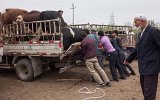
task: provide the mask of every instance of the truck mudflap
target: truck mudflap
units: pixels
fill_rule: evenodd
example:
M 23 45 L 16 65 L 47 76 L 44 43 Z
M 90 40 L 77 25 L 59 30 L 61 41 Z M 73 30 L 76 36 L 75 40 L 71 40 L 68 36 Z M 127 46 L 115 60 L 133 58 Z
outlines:
M 34 77 L 35 77 L 41 74 L 42 72 L 42 62 L 40 57 L 31 57 L 31 60 L 34 72 Z
M 71 62 L 73 62 L 74 59 L 75 61 L 75 58 L 76 54 L 80 52 L 80 43 L 82 42 L 75 42 L 77 43 L 73 43 L 68 49 L 69 50 L 67 50 L 61 55 L 60 60 L 62 60 L 65 56 L 69 56 L 69 60 L 68 58 L 67 62 L 64 67 L 63 67 L 59 69 L 59 73 L 62 73 L 72 68 L 74 68 L 72 67 L 76 64 Z

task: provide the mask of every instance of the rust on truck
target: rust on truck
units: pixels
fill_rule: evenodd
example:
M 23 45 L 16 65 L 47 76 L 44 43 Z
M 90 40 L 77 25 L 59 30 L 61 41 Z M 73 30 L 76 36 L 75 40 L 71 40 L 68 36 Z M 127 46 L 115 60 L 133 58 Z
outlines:
M 58 19 L 54 19 L 52 20 L 39 21 L 31 22 L 25 22 L 18 24 L 17 23 L 15 24 L 4 25 L 3 28 L 1 36 L 3 40 L 3 43 L 4 55 L 16 55 L 14 54 L 21 55 L 19 54 L 26 55 L 32 55 L 38 56 L 43 55 L 58 56 L 63 52 L 62 43 L 62 34 L 60 28 L 60 26 L 56 26 L 55 23 L 58 22 Z

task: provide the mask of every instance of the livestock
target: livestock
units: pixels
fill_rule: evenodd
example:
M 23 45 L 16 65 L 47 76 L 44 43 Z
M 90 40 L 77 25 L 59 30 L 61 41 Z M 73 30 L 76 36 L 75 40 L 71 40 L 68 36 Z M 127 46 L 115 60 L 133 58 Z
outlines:
M 40 17 L 39 16 L 41 12 L 36 10 L 32 10 L 34 11 L 31 11 L 25 15 L 23 17 L 24 22 L 38 21 L 40 21 Z M 29 24 L 29 29 L 31 29 L 34 34 L 37 30 L 36 26 L 37 28 L 36 23 L 35 24 L 34 22 L 32 27 L 32 24 Z M 33 29 L 31 28 L 33 27 Z
M 38 21 L 40 20 L 40 17 L 39 16 L 41 12 L 36 10 L 32 10 L 34 11 L 31 11 L 24 15 L 23 19 L 25 22 Z
M 23 21 L 26 22 L 35 21 L 48 20 L 60 18 L 61 20 L 61 31 L 63 34 L 63 42 L 64 50 L 67 50 L 70 46 L 72 43 L 79 42 L 83 39 L 80 38 L 80 34 L 82 31 L 82 29 L 77 28 L 73 28 L 69 27 L 65 21 L 64 20 L 61 14 L 57 11 L 41 11 L 43 12 L 32 10 L 34 11 L 29 12 L 25 10 L 19 9 L 6 9 L 6 13 L 4 13 L 2 17 L 3 17 L 4 23 L 5 24 L 12 24 L 14 20 L 15 21 L 16 21 L 16 17 L 20 15 L 23 16 Z M 46 23 L 46 25 L 43 24 L 42 26 L 42 30 L 45 34 L 46 33 L 50 31 L 46 31 L 44 30 L 49 30 L 49 23 Z M 34 34 L 37 30 L 37 27 L 40 27 L 33 24 L 33 26 L 29 26 L 29 27 Z M 54 32 L 54 28 L 51 29 L 53 30 L 49 33 L 53 33 Z M 58 25 L 59 27 L 59 23 L 55 23 L 57 27 Z M 48 35 L 47 38 L 50 38 Z M 44 27 L 45 25 L 46 29 Z M 59 36 L 58 38 L 60 38 Z
M 61 17 L 61 13 L 60 15 L 57 11 L 44 11 L 40 13 L 40 20 L 48 20 L 60 18 L 61 20 L 61 28 L 62 26 L 61 30 L 63 34 L 63 40 L 64 50 L 67 50 L 72 43 L 79 42 L 83 39 L 80 38 L 80 34 L 82 31 L 82 29 L 76 28 L 70 28 L 64 20 L 62 16 Z M 56 23 L 57 25 L 59 24 L 57 23 Z
M 21 15 L 22 16 L 23 16 L 28 13 L 28 11 L 21 9 L 14 9 L 10 8 L 12 9 L 6 9 L 5 13 L 2 14 L 2 21 L 3 25 L 9 24 L 13 24 L 11 23 L 16 22 L 17 16 Z
M 61 14 L 57 11 L 42 11 L 39 16 L 40 20 L 50 20 L 60 18 L 61 22 L 61 25 L 60 26 L 63 27 L 69 26 L 65 23 L 67 22 L 64 22 L 64 20 Z M 49 23 L 46 23 L 46 25 L 42 24 L 42 28 L 43 32 L 47 30 L 48 32 L 49 30 Z M 59 26 L 59 25 L 60 23 L 56 22 L 55 25 L 58 26 Z M 51 31 L 53 32 L 54 30 L 52 27 Z M 46 28 L 46 30 L 44 30 L 44 25 Z M 53 22 L 51 25 L 53 26 Z M 58 28 L 57 26 L 56 28 Z
M 62 27 L 63 39 L 64 50 L 67 50 L 70 46 L 71 44 L 77 42 L 81 42 L 82 40 L 81 36 L 80 38 L 80 33 L 84 30 L 80 28 L 72 28 L 66 27 Z M 74 33 L 74 37 L 72 32 L 72 30 Z
M 40 16 L 40 20 L 48 20 L 60 18 L 61 20 L 61 26 L 64 27 L 68 26 L 66 22 L 64 20 L 61 14 L 57 11 L 43 11 L 41 12 L 39 18 Z

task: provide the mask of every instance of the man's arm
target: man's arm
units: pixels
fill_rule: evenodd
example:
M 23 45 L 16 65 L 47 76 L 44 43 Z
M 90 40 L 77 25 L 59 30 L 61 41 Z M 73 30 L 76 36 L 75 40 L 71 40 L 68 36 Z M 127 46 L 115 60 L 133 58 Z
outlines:
M 122 48 L 122 40 L 118 37 L 116 38 L 118 46 L 121 48 Z
M 86 47 L 84 42 L 82 40 L 80 48 L 82 49 L 80 50 L 83 57 L 85 55 L 86 51 Z
M 124 64 L 127 64 L 132 62 L 137 55 L 137 46 L 136 46 L 132 53 L 128 56 L 124 62 Z

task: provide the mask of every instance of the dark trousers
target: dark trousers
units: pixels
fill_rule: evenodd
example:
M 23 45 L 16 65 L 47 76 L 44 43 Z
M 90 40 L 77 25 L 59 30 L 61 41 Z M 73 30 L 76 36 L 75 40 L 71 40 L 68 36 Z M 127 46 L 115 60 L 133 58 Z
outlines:
M 125 64 L 127 65 L 123 65 L 126 67 L 130 70 L 131 74 L 134 73 L 135 73 L 131 66 L 129 64 Z
M 102 68 L 104 68 L 103 62 L 106 56 L 106 53 L 105 53 L 101 51 L 99 51 L 97 58 L 99 63 Z
M 117 50 L 118 54 L 118 56 L 119 62 L 122 67 L 125 74 L 128 75 L 129 75 L 129 72 L 128 72 L 126 67 L 123 63 L 125 59 L 125 55 L 124 54 L 121 50 Z
M 156 75 L 140 75 L 140 80 L 142 91 L 144 96 L 144 100 L 155 100 L 156 96 L 157 88 L 158 78 L 158 74 L 154 74 Z
M 125 59 L 125 56 L 122 50 L 118 51 L 118 54 L 119 62 L 123 68 L 123 69 L 125 73 L 125 74 L 129 74 L 129 71 L 128 73 L 127 68 L 132 72 L 130 73 L 135 73 L 131 66 L 129 64 L 125 65 L 123 63 Z
M 118 55 L 119 54 L 115 51 L 112 52 L 108 54 L 109 60 L 109 65 L 111 72 L 113 80 L 114 79 L 118 79 L 117 73 L 117 69 L 116 71 L 117 68 L 121 77 L 125 77 L 125 74 L 122 67 L 119 62 Z

